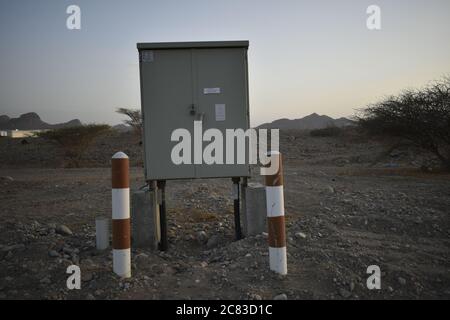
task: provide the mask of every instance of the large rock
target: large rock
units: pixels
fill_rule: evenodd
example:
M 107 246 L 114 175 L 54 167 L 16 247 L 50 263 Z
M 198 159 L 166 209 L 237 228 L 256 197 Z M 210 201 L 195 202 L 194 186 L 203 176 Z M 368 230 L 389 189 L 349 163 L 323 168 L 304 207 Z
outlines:
M 0 176 L 0 181 L 3 182 L 11 182 L 15 180 L 10 176 L 2 176 L 1 178 Z
M 62 235 L 73 235 L 73 233 L 66 225 L 60 224 L 62 225 L 58 225 L 55 229 L 56 232 Z
M 214 236 L 211 236 L 208 240 L 206 245 L 208 249 L 211 249 L 215 247 L 219 244 L 219 237 L 216 235 L 212 235 Z
M 196 239 L 199 243 L 203 244 L 207 242 L 208 240 L 207 233 L 204 231 L 198 231 L 196 234 Z
M 50 250 L 48 253 L 49 256 L 55 258 L 60 256 L 60 254 L 55 250 Z
M 296 232 L 295 235 L 296 238 L 299 239 L 306 239 L 307 237 L 307 235 L 305 233 L 301 232 Z

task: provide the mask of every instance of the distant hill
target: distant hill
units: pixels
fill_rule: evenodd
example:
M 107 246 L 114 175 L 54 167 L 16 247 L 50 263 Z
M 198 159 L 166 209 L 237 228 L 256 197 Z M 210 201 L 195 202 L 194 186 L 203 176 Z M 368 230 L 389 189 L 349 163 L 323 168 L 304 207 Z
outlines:
M 355 124 L 354 122 L 344 117 L 334 119 L 328 116 L 324 115 L 319 115 L 316 113 L 312 114 L 299 119 L 287 119 L 285 118 L 276 120 L 270 123 L 265 123 L 257 127 L 259 128 L 272 129 L 299 129 L 304 130 L 321 129 L 330 126 L 342 127 Z
M 38 114 L 32 112 L 26 113 L 17 118 L 10 118 L 5 115 L 0 116 L 0 129 L 7 130 L 12 130 L 16 129 L 21 130 L 28 130 L 51 129 L 78 126 L 82 124 L 79 119 L 75 119 L 68 122 L 57 124 L 49 124 L 41 120 Z
M 131 126 L 123 124 L 117 124 L 112 127 L 112 129 L 116 130 L 120 132 L 129 132 L 133 130 L 133 128 Z

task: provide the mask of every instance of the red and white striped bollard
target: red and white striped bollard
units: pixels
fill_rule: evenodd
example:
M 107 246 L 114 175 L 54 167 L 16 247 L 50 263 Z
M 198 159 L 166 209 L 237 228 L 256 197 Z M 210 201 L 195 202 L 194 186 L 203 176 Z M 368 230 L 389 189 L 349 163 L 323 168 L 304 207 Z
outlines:
M 112 232 L 113 254 L 113 271 L 119 276 L 125 278 L 131 277 L 131 258 L 130 223 L 130 200 L 129 177 L 129 158 L 124 152 L 118 152 L 112 156 Z
M 277 171 L 271 174 L 265 175 L 266 193 L 266 200 L 268 223 L 268 235 L 269 249 L 270 269 L 275 272 L 283 275 L 287 275 L 287 260 L 286 243 L 285 222 L 284 203 L 283 180 L 282 157 L 280 152 L 272 151 L 269 153 L 271 161 L 271 167 L 279 169 Z

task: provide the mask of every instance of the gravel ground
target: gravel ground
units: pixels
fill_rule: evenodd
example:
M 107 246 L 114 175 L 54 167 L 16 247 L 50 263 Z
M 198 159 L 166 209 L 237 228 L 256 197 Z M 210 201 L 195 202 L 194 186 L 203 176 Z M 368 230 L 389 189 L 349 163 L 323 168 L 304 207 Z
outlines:
M 0 169 L 0 289 L 0 299 L 274 299 L 450 299 L 450 174 L 424 173 L 408 166 L 413 160 L 398 161 L 399 156 L 392 157 L 399 166 L 369 165 L 370 153 L 379 148 L 377 144 L 347 143 L 326 139 L 305 141 L 291 135 L 282 137 L 282 147 L 289 141 L 285 166 L 285 198 L 288 246 L 288 276 L 279 276 L 269 271 L 267 237 L 265 233 L 234 242 L 231 190 L 231 179 L 167 182 L 169 251 L 165 253 L 132 249 L 133 278 L 125 280 L 118 279 L 112 272 L 112 256 L 110 250 L 99 252 L 95 249 L 95 216 L 110 216 L 110 170 L 106 167 L 72 169 L 54 168 L 50 165 L 34 168 L 3 164 Z M 66 286 L 66 267 L 78 263 L 82 271 L 82 290 L 68 290 Z M 381 290 L 370 290 L 366 288 L 367 268 L 377 264 L 381 270 Z M 133 167 L 131 171 L 131 187 L 135 190 L 144 184 L 142 167 Z M 314 162 L 314 154 L 321 154 Z M 259 176 L 251 181 L 261 181 Z

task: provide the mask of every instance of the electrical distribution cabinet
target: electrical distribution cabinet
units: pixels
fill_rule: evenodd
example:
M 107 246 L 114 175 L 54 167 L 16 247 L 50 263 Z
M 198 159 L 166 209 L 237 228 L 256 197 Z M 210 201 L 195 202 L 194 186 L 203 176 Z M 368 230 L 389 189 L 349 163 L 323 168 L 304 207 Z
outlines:
M 226 164 L 225 129 L 240 129 L 247 130 L 249 126 L 249 111 L 247 57 L 248 41 L 226 41 L 224 42 L 187 42 L 165 43 L 138 43 L 140 70 L 141 107 L 143 119 L 143 141 L 145 153 L 145 172 L 146 180 L 162 180 L 195 178 L 246 177 L 251 176 L 247 155 L 245 164 Z M 219 129 L 223 135 L 223 164 L 194 164 L 194 121 L 202 121 L 202 133 L 209 128 Z M 171 159 L 172 148 L 180 142 L 171 140 L 172 131 L 182 128 L 188 130 L 191 135 L 191 164 L 174 164 Z M 210 142 L 204 141 L 202 147 L 202 151 Z

